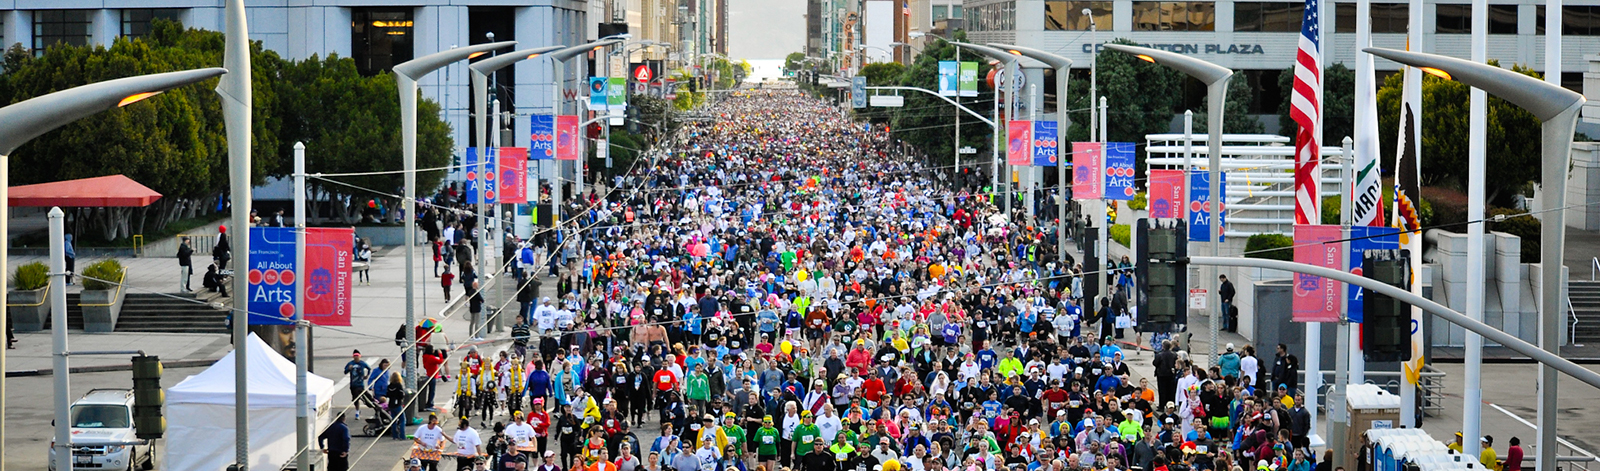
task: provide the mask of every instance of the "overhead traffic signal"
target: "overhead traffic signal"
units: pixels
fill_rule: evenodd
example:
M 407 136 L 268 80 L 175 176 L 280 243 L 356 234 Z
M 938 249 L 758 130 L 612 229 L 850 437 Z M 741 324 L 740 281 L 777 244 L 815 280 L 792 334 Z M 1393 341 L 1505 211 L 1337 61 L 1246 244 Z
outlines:
M 133 414 L 136 436 L 140 439 L 162 439 L 166 425 L 162 410 L 164 402 L 164 392 L 160 383 L 163 370 L 163 366 L 158 357 L 141 355 L 132 358 L 134 403 Z
M 1158 220 L 1140 218 L 1136 223 L 1137 235 L 1135 276 L 1139 293 L 1138 299 L 1140 316 L 1139 323 L 1140 331 L 1167 332 L 1172 330 L 1172 325 L 1184 321 L 1188 266 L 1186 225 L 1173 221 L 1164 224 Z
M 1410 305 L 1363 287 L 1363 318 L 1361 324 L 1365 356 L 1368 361 L 1409 361 L 1411 356 L 1410 339 L 1411 318 Z M 1369 250 L 1364 253 L 1363 276 L 1403 289 L 1409 288 L 1409 257 L 1402 250 Z

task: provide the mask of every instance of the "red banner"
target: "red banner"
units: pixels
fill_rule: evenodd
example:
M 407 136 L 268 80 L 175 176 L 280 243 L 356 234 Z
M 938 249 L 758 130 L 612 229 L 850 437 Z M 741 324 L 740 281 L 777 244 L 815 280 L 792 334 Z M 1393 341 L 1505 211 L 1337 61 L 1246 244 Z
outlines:
M 306 269 L 302 271 L 307 273 L 305 291 L 305 318 L 315 325 L 330 326 L 351 326 L 351 302 L 354 228 L 308 228 L 306 235 Z
M 1096 142 L 1074 142 L 1072 146 L 1073 184 L 1073 199 L 1085 200 L 1103 199 L 1105 171 L 1103 157 L 1103 144 Z
M 1032 121 L 1022 120 L 1012 120 L 1007 123 L 1007 137 L 1008 143 L 1006 155 L 1008 165 L 1019 166 L 1028 166 L 1033 164 L 1032 133 L 1033 128 Z
M 499 203 L 516 204 L 525 204 L 527 200 L 527 179 L 528 149 L 519 147 L 503 147 L 499 149 L 498 170 L 500 177 L 498 181 L 500 185 L 499 198 Z
M 1343 297 L 1341 283 L 1324 277 L 1295 273 L 1293 280 L 1293 301 L 1292 310 L 1294 322 L 1339 322 Z M 1343 227 L 1330 225 L 1296 225 L 1294 235 L 1294 262 L 1340 270 L 1343 251 L 1340 243 L 1326 243 L 1341 239 Z
M 1161 169 L 1153 169 L 1148 172 L 1149 183 L 1147 196 L 1148 198 L 1149 218 L 1182 218 L 1184 203 L 1184 174 L 1183 170 Z
M 556 117 L 557 141 L 557 160 L 577 160 L 581 151 L 579 147 L 582 143 L 578 129 L 579 117 L 574 115 L 562 115 Z

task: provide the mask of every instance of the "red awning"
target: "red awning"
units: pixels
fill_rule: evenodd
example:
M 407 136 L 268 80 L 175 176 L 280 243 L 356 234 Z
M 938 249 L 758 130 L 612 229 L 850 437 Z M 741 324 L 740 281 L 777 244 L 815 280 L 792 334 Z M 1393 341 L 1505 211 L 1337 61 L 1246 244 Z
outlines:
M 9 192 L 9 206 L 16 207 L 145 207 L 163 196 L 149 188 L 123 175 L 114 175 L 66 181 L 10 187 Z

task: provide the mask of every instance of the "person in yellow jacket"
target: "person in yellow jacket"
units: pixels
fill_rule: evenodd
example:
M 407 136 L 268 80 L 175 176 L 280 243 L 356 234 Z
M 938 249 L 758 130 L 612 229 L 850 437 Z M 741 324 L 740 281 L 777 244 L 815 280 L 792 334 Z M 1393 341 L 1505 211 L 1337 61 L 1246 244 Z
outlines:
M 1484 435 L 1481 439 L 1482 450 L 1480 456 L 1480 463 L 1487 469 L 1493 471 L 1500 471 L 1502 468 L 1498 458 L 1498 453 L 1492 448 L 1493 438 L 1489 435 Z
M 1006 378 L 1016 377 L 1021 375 L 1023 371 L 1023 366 L 1022 362 L 1008 351 L 1003 351 L 1001 354 L 1005 357 L 998 363 L 997 370 Z
M 695 445 L 697 449 L 709 441 L 715 445 L 713 448 L 716 451 L 718 458 L 722 458 L 722 453 L 728 448 L 729 444 L 728 438 L 723 428 L 716 425 L 715 418 L 710 414 L 705 414 L 702 419 L 702 425 L 698 434 L 695 438 Z

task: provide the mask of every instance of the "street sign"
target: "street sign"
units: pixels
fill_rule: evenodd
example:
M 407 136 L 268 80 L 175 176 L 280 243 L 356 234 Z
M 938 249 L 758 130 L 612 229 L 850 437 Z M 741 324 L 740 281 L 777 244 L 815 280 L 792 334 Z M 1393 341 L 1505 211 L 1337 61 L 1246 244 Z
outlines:
M 1189 290 L 1189 309 L 1196 310 L 1203 310 L 1207 309 L 1208 297 L 1207 290 L 1200 288 L 1194 288 Z
M 976 154 L 978 149 L 968 146 L 959 148 L 957 153 L 964 154 Z
M 649 83 L 654 77 L 653 72 L 649 66 L 644 64 L 640 64 L 634 68 L 633 76 L 636 82 Z
M 874 107 L 904 107 L 904 97 L 896 95 L 875 95 L 869 97 L 870 105 Z

